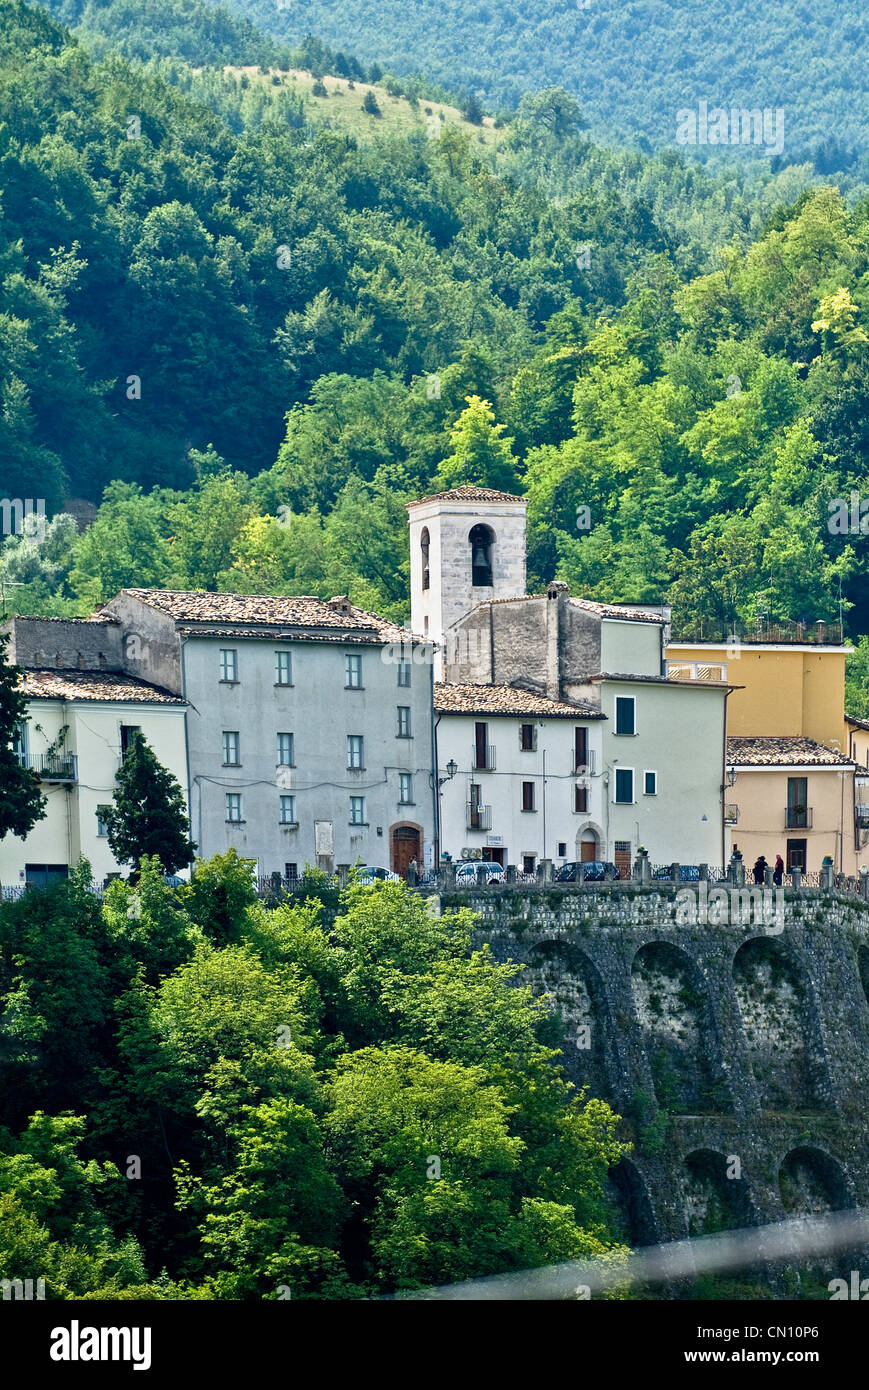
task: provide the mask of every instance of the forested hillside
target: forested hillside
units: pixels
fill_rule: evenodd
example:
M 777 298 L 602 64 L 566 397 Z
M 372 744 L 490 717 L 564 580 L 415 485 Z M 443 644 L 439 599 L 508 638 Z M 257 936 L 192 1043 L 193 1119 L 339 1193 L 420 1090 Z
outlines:
M 165 57 L 159 70 L 110 55 L 98 62 L 40 11 L 4 0 L 0 64 L 0 266 L 0 496 L 45 498 L 52 519 L 44 533 L 5 541 L 0 571 L 19 611 L 83 612 L 125 584 L 235 588 L 247 592 L 349 592 L 357 603 L 400 619 L 408 615 L 404 501 L 454 481 L 486 482 L 528 492 L 532 583 L 558 575 L 597 598 L 673 602 L 685 630 L 771 618 L 836 618 L 841 603 L 853 634 L 865 631 L 866 561 L 861 538 L 828 528 L 829 500 L 867 491 L 867 201 L 814 182 L 804 167 L 750 179 L 733 167 L 706 173 L 671 151 L 653 157 L 604 150 L 588 141 L 577 102 L 556 88 L 526 99 L 496 147 L 479 144 L 473 122 L 363 139 L 308 117 L 306 104 L 281 81 L 194 69 Z M 88 514 L 83 501 L 103 505 L 81 534 L 64 510 Z
M 339 45 L 352 33 L 354 53 L 369 61 L 376 58 L 393 72 L 422 71 L 450 87 L 476 89 L 487 103 L 514 107 L 524 92 L 559 83 L 576 96 L 591 116 L 597 136 L 629 138 L 648 148 L 674 144 L 677 111 L 705 99 L 710 106 L 785 107 L 788 159 L 827 143 L 866 150 L 869 131 L 869 78 L 866 65 L 867 17 L 861 5 L 833 0 L 785 0 L 771 7 L 733 0 L 540 0 L 523 5 L 516 0 L 419 0 L 411 6 L 400 0 L 300 0 L 275 6 L 272 0 L 232 0 L 232 7 L 269 32 L 296 42 L 308 31 Z

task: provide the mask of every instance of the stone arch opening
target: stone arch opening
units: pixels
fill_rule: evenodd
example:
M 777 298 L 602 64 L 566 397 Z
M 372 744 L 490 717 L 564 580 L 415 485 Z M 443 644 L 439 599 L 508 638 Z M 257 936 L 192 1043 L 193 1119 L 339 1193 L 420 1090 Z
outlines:
M 823 1047 L 803 973 L 780 942 L 764 937 L 748 939 L 737 951 L 733 963 L 733 981 L 752 1068 L 763 1108 L 776 1111 L 815 1110 L 829 1105 L 829 1091 Z
M 553 1044 L 563 1046 L 563 1065 L 571 1080 L 578 1086 L 588 1086 L 591 1094 L 605 1099 L 620 1093 L 623 1087 L 624 1070 L 619 1064 L 614 1026 L 603 979 L 594 963 L 579 949 L 561 942 L 548 940 L 537 943 L 530 955 L 528 982 L 536 995 L 546 994 L 560 1034 Z
M 734 1154 L 726 1155 L 712 1149 L 698 1149 L 688 1154 L 684 1161 L 680 1175 L 680 1183 L 688 1236 L 700 1236 L 756 1224 L 756 1216 L 747 1181 L 742 1172 L 741 1158 Z
M 618 1212 L 617 1224 L 621 1224 L 624 1242 L 635 1248 L 655 1244 L 659 1239 L 659 1229 L 646 1183 L 635 1164 L 629 1159 L 623 1158 L 608 1173 L 609 1192 Z
M 428 528 L 424 527 L 421 532 L 420 537 L 420 544 L 422 575 L 422 587 L 425 591 L 430 588 L 430 534 Z
M 576 832 L 576 862 L 589 862 L 598 861 L 603 858 L 601 851 L 603 839 L 601 828 L 591 821 L 584 823 Z
M 712 1113 L 732 1109 L 732 1099 L 722 1070 L 720 1046 L 705 984 L 695 962 L 686 952 L 666 941 L 649 942 L 635 953 L 631 975 L 631 988 L 659 1108 L 674 1114 Z
M 493 583 L 493 555 L 495 536 L 492 528 L 482 523 L 478 523 L 470 529 L 469 542 L 471 554 L 472 587 L 491 587 Z
M 815 1146 L 800 1146 L 788 1152 L 780 1165 L 779 1174 L 779 1187 L 783 1206 L 789 1216 L 821 1215 L 828 1212 L 854 1208 L 856 1203 L 850 1181 L 843 1167 L 827 1153 Z

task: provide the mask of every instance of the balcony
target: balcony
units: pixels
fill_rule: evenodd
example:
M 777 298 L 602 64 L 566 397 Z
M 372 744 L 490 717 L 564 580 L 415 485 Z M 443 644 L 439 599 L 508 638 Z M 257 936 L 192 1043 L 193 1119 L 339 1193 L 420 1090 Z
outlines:
M 571 759 L 570 771 L 570 775 L 592 776 L 596 774 L 596 751 L 586 751 L 584 754 L 578 755 L 574 753 Z
M 55 755 L 18 753 L 17 757 L 19 763 L 34 772 L 43 783 L 72 783 L 77 781 L 77 760 L 74 754 Z
M 724 809 L 724 825 L 737 825 L 739 818 L 739 806 L 736 804 L 725 804 Z
M 496 751 L 494 745 L 488 745 L 482 749 L 473 744 L 471 752 L 471 768 L 475 771 L 483 771 L 494 770 L 496 766 Z
M 804 829 L 811 829 L 813 824 L 813 808 L 804 806 L 793 806 L 785 808 L 785 829 L 791 830 Z
M 858 827 L 863 828 L 869 828 L 869 802 L 857 802 L 855 805 L 855 822 Z
M 684 681 L 707 682 L 725 682 L 727 678 L 727 664 L 710 664 L 691 662 L 667 662 L 667 674 L 669 678 Z
M 490 831 L 492 824 L 492 810 L 490 806 L 480 805 L 475 805 L 469 802 L 466 806 L 466 826 L 467 830 Z

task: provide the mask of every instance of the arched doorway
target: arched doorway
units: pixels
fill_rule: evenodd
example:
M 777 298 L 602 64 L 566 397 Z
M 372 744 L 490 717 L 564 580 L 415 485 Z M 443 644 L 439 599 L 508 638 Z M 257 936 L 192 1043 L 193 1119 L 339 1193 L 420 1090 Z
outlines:
M 391 863 L 390 869 L 404 879 L 410 862 L 415 860 L 418 867 L 422 869 L 422 836 L 421 827 L 413 823 L 402 823 L 392 827 L 390 831 Z
M 586 863 L 595 861 L 601 858 L 600 850 L 601 838 L 598 832 L 588 824 L 577 834 L 577 859 L 581 862 Z

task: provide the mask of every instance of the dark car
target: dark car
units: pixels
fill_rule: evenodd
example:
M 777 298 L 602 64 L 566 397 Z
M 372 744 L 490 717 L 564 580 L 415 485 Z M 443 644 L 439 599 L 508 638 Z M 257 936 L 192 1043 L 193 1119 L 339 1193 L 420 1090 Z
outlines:
M 561 866 L 555 873 L 555 882 L 574 882 L 582 879 L 586 881 L 604 881 L 608 869 L 614 879 L 619 877 L 619 872 L 614 864 L 601 861 L 589 861 L 581 863 L 568 862 Z
M 679 880 L 682 882 L 697 882 L 700 878 L 700 873 L 699 866 L 695 865 L 679 865 Z M 655 880 L 666 880 L 671 878 L 671 866 L 663 866 L 656 869 L 653 876 Z

